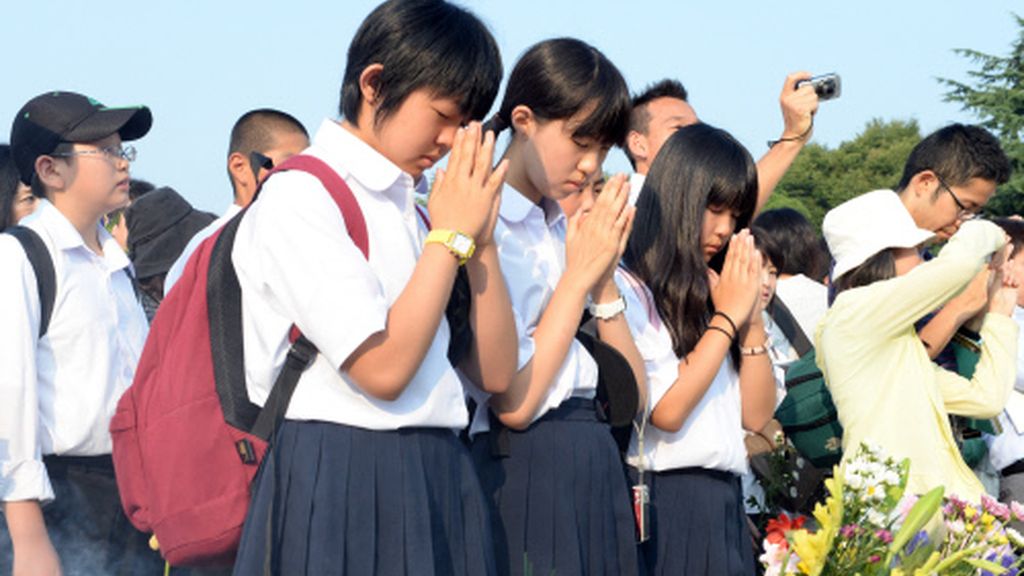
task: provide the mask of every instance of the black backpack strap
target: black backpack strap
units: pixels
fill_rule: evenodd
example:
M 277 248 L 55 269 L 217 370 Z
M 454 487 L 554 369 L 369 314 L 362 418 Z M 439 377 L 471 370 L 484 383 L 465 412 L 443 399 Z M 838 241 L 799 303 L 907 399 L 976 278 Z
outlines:
M 796 351 L 798 356 L 802 357 L 809 351 L 813 349 L 813 345 L 796 320 L 786 305 L 776 296 L 772 301 L 769 307 L 769 314 L 782 331 Z
M 211 252 L 207 274 L 207 310 L 215 385 L 226 422 L 239 430 L 251 430 L 260 413 L 260 407 L 249 400 L 245 383 L 244 352 L 242 333 L 241 290 L 231 257 L 231 253 L 239 224 L 246 210 L 243 210 L 228 221 L 220 231 Z
M 301 375 L 312 363 L 316 357 L 318 352 L 315 346 L 304 336 L 300 336 L 292 344 L 287 354 L 284 366 L 276 379 L 270 394 L 251 430 L 252 434 L 265 440 L 269 441 L 283 420 L 289 404 Z
M 207 298 L 213 360 L 216 386 L 226 421 L 233 426 L 269 441 L 282 421 L 302 373 L 311 365 L 317 354 L 316 346 L 293 327 L 294 337 L 283 368 L 279 374 L 262 409 L 249 401 L 245 383 L 242 329 L 241 290 L 231 255 L 238 227 L 247 209 L 243 210 L 224 226 L 214 246 L 208 271 Z M 308 155 L 292 156 L 270 173 L 298 169 L 315 176 L 327 190 L 339 208 L 349 235 L 367 259 L 369 248 L 366 223 L 357 201 L 344 180 L 322 160 Z
M 38 337 L 42 338 L 47 332 L 55 303 L 56 293 L 56 278 L 54 264 L 48 249 L 39 234 L 29 228 L 22 226 L 14 226 L 4 230 L 17 239 L 22 246 L 33 269 L 37 280 L 37 287 L 40 305 L 40 320 Z

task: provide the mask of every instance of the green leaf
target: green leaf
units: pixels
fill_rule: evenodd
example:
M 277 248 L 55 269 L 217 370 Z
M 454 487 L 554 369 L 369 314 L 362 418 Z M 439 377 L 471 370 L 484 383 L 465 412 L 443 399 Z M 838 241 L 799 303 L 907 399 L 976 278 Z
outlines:
M 996 575 L 1003 574 L 1009 571 L 1008 569 L 997 563 L 986 560 L 975 558 L 965 558 L 964 562 L 979 569 L 984 570 Z
M 890 565 L 892 558 L 901 551 L 935 514 L 941 505 L 945 487 L 940 486 L 933 489 L 918 499 L 912 508 L 903 524 L 891 542 L 885 564 Z

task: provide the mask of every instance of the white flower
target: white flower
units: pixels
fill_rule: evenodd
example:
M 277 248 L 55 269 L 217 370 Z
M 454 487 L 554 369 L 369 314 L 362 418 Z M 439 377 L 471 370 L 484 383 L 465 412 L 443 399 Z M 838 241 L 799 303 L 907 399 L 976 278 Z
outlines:
M 873 525 L 877 527 L 885 526 L 886 518 L 884 514 L 873 508 L 872 508 L 867 511 L 866 517 L 868 521 Z
M 1019 548 L 1024 548 L 1024 537 L 1019 532 L 1012 528 L 1008 527 L 1006 529 L 1006 535 L 1009 540 L 1014 547 Z

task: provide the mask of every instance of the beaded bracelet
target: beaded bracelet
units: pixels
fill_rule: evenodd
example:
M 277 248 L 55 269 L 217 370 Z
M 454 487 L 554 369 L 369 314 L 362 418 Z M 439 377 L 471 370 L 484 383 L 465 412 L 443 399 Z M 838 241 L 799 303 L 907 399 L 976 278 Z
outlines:
M 740 347 L 740 353 L 745 356 L 754 356 L 767 354 L 768 351 L 767 342 L 761 346 L 751 347 Z

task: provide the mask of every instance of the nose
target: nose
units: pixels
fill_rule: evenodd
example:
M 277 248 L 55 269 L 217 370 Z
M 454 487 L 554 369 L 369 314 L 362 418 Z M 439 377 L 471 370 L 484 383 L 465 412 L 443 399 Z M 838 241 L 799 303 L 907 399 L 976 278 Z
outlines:
M 594 206 L 595 198 L 593 186 L 592 184 L 585 187 L 580 193 L 580 209 L 586 211 L 590 210 Z
M 597 150 L 589 150 L 582 155 L 577 165 L 577 169 L 580 171 L 588 178 L 595 174 L 600 167 L 601 163 L 601 153 Z
M 735 217 L 730 212 L 724 212 L 726 213 L 719 214 L 715 224 L 715 233 L 721 238 L 724 243 L 731 236 L 735 229 L 736 221 Z
M 451 149 L 454 139 L 459 127 L 453 125 L 444 127 L 439 133 L 435 142 L 443 149 L 443 153 Z

